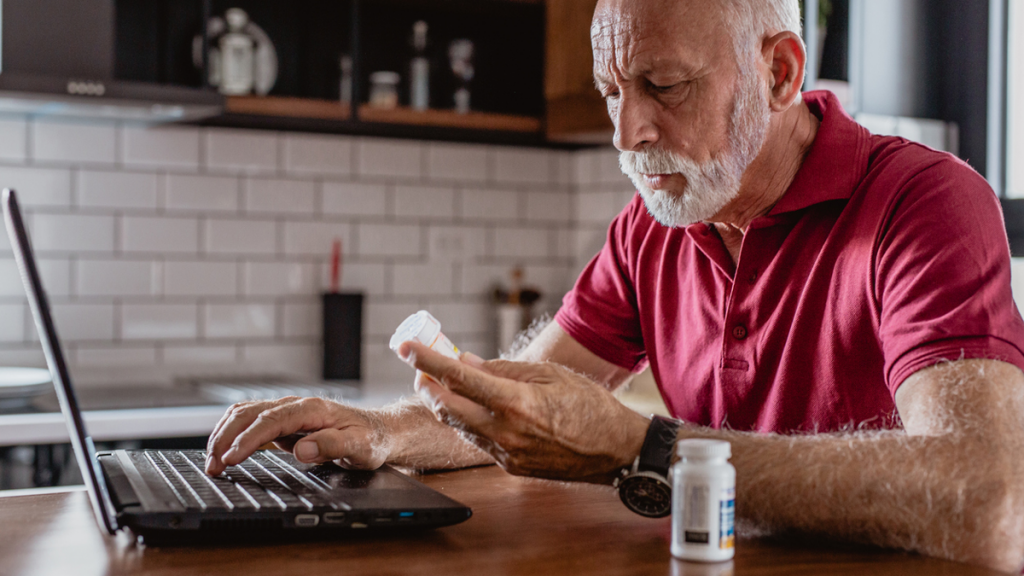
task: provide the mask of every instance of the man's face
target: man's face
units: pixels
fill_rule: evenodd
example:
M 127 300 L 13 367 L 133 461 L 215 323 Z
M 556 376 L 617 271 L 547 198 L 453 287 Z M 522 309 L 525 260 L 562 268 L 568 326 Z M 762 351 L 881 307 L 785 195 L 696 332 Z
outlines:
M 739 195 L 741 178 L 765 141 L 770 112 L 764 86 L 752 55 L 736 56 L 732 32 L 726 26 L 719 2 L 704 0 L 602 0 L 598 5 L 592 29 L 596 82 L 606 100 L 616 129 L 615 142 L 623 171 L 635 183 L 653 217 L 665 226 L 680 227 L 712 219 Z

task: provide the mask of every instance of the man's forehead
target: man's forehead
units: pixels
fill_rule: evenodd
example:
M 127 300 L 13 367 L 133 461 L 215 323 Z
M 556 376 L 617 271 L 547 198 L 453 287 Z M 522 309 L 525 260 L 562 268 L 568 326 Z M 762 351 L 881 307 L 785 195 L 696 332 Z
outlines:
M 595 61 L 595 72 L 599 74 L 610 66 L 641 67 L 643 72 L 665 66 L 698 65 L 696 61 L 722 47 L 723 37 L 728 35 L 722 23 L 721 5 L 718 0 L 600 0 L 595 11 L 591 32 Z

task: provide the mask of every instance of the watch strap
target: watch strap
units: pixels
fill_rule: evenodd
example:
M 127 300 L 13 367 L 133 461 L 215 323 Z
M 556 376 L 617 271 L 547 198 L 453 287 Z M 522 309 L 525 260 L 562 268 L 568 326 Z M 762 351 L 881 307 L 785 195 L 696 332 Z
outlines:
M 655 471 L 666 478 L 670 468 L 679 430 L 681 426 L 681 421 L 659 416 L 653 416 L 644 441 L 636 467 L 637 471 Z

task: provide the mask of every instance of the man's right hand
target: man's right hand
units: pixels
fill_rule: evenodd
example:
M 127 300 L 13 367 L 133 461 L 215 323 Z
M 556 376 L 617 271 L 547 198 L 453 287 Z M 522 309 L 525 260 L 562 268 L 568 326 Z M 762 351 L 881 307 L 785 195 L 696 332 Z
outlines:
M 340 466 L 353 469 L 375 469 L 383 465 L 389 455 L 383 422 L 372 413 L 321 398 L 287 397 L 271 401 L 244 402 L 233 405 L 221 419 L 210 436 L 207 449 L 206 472 L 215 477 L 229 466 L 240 464 L 263 445 L 272 442 L 282 449 L 290 450 L 301 463 L 321 463 L 334 460 Z

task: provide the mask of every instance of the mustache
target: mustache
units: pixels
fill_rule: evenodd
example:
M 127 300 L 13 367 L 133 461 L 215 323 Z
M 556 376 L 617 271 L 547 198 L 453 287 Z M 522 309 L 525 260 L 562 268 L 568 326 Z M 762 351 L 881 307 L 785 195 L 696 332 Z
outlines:
M 655 148 L 641 152 L 625 151 L 620 153 L 620 168 L 624 174 L 628 176 L 644 174 L 681 174 L 692 173 L 697 167 L 696 163 L 686 158 L 665 150 Z

